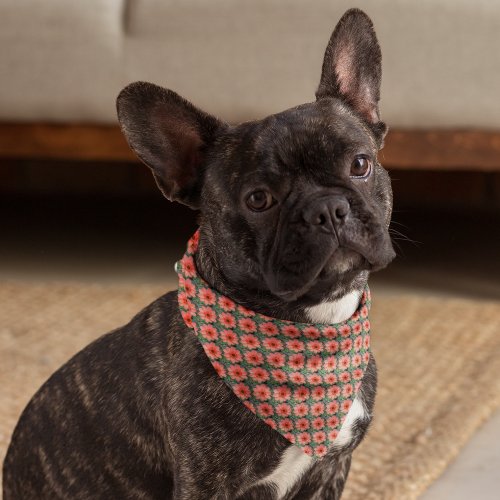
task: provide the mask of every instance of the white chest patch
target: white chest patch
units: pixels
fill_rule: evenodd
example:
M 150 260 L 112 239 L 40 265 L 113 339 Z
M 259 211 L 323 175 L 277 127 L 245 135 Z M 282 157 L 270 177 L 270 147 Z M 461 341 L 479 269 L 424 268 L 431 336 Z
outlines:
M 356 396 L 343 424 L 338 435 L 333 444 L 334 448 L 340 448 L 344 446 L 349 445 L 353 437 L 352 432 L 353 426 L 357 420 L 363 420 L 368 416 L 360 395 L 358 392 L 358 396 Z
M 276 469 L 272 471 L 269 475 L 259 481 L 257 484 L 267 484 L 272 483 L 276 489 L 278 499 L 282 498 L 286 493 L 300 478 L 304 472 L 310 468 L 313 463 L 313 459 L 296 446 L 292 445 L 285 450 L 282 456 L 279 464 Z
M 312 323 L 338 323 L 343 322 L 351 317 L 354 313 L 359 305 L 361 297 L 362 291 L 352 291 L 340 299 L 332 301 L 326 301 L 314 306 L 309 307 L 305 311 Z

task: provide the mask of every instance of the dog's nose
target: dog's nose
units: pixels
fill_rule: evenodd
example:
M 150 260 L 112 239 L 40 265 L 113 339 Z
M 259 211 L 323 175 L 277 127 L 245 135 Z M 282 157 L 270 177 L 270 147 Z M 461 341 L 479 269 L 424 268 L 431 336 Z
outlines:
M 339 196 L 334 196 L 336 197 L 324 198 L 312 203 L 303 212 L 303 218 L 306 223 L 313 226 L 330 230 L 343 221 L 350 211 L 350 205 L 346 198 Z

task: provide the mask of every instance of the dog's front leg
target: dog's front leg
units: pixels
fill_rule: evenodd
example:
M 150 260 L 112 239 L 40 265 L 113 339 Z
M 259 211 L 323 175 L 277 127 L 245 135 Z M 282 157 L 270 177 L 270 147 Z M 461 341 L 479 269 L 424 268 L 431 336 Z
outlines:
M 172 500 L 230 500 L 231 497 L 226 489 L 218 489 L 209 487 L 208 490 L 203 486 L 194 484 L 191 480 L 189 483 L 175 483 L 173 493 Z
M 313 499 L 336 500 L 340 499 L 348 476 L 351 464 L 352 455 L 350 452 L 339 456 L 332 474 L 324 474 L 325 479 L 324 483 L 318 492 L 312 497 Z
M 235 493 L 231 491 L 225 481 L 216 474 L 210 476 L 191 467 L 183 467 L 179 469 L 174 476 L 174 485 L 171 500 L 232 500 L 236 497 Z

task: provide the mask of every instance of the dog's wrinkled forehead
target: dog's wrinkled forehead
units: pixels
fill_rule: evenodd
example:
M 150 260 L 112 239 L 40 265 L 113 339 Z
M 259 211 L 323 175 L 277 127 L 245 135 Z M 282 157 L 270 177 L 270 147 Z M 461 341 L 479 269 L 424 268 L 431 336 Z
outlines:
M 222 140 L 223 155 L 213 162 L 219 167 L 217 178 L 221 175 L 226 176 L 232 189 L 237 190 L 247 184 L 271 183 L 283 184 L 288 177 L 298 178 L 320 186 L 331 187 L 338 181 L 342 181 L 346 176 L 345 162 L 358 153 L 376 157 L 377 147 L 376 142 L 368 127 L 342 103 L 335 99 L 326 99 L 320 102 L 302 105 L 269 117 L 261 121 L 242 124 L 229 131 L 226 139 Z

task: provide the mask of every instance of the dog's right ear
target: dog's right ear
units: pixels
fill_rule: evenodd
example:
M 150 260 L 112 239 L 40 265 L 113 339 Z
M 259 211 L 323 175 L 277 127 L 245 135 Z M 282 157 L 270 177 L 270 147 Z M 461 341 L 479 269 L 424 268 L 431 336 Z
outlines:
M 316 95 L 318 100 L 330 97 L 338 98 L 349 105 L 367 122 L 381 142 L 388 128 L 380 121 L 378 104 L 380 96 L 381 72 L 381 51 L 371 19 L 361 10 L 355 8 L 349 10 L 343 15 L 333 32 L 325 52 L 320 83 Z
M 207 149 L 226 125 L 214 117 L 198 109 L 174 92 L 146 82 L 136 82 L 123 89 L 117 99 L 117 112 L 122 131 L 130 147 L 145 164 L 150 168 L 161 191 L 169 200 L 181 202 L 193 208 L 199 208 L 199 203 Z

